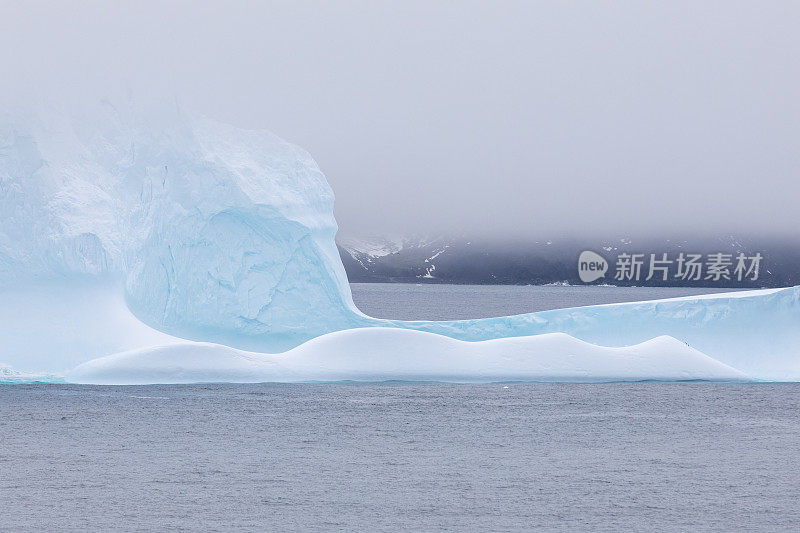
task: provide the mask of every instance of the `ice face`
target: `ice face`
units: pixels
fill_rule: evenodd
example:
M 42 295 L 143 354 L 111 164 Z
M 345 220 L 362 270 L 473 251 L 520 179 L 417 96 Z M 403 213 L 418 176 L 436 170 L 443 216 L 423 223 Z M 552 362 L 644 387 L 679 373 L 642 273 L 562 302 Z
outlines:
M 148 111 L 110 106 L 67 113 L 53 109 L 3 119 L 0 140 L 0 281 L 6 288 L 52 281 L 116 277 L 123 286 L 129 307 L 141 320 L 160 330 L 186 338 L 226 342 L 267 351 L 282 350 L 328 331 L 350 327 L 359 319 L 334 242 L 333 194 L 316 164 L 306 152 L 267 132 L 241 130 L 167 107 Z

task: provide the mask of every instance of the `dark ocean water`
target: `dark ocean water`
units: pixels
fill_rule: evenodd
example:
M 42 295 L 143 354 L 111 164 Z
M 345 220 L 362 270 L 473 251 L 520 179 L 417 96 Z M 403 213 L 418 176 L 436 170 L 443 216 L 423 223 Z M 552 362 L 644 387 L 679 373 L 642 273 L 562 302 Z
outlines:
M 366 314 L 374 317 L 403 320 L 449 320 L 493 317 L 581 306 L 678 297 L 719 292 L 731 292 L 738 289 L 722 288 L 579 286 L 455 285 L 433 284 L 351 283 L 354 302 Z
M 396 383 L 340 384 L 102 387 L 63 385 L 0 385 L 0 531 L 162 531 L 171 529 L 217 531 L 511 531 L 529 530 L 592 531 L 800 531 L 800 384 L 651 383 L 584 385 L 530 384 L 469 385 Z M 441 319 L 499 315 L 573 305 L 687 295 L 687 290 L 594 288 L 571 287 L 355 286 L 354 298 L 364 311 L 381 317 Z
M 60 385 L 0 386 L 0 527 L 3 531 L 107 530 L 308 531 L 487 531 L 491 530 L 634 531 L 796 531 L 800 524 L 800 385 L 654 384 L 555 385 L 537 384 L 475 385 L 385 384 L 344 384 L 100 387 Z

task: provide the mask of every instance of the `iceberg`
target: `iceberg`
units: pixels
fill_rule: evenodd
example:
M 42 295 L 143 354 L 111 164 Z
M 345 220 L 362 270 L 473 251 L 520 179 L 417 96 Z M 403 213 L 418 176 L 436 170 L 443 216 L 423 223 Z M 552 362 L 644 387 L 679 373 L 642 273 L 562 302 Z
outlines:
M 144 110 L 129 102 L 115 105 L 107 102 L 99 107 L 19 111 L 0 118 L 0 362 L 31 372 L 67 374 L 77 380 L 189 379 L 212 380 L 451 379 L 455 380 L 732 379 L 734 375 L 773 380 L 800 380 L 800 287 L 577 308 L 477 320 L 439 322 L 382 320 L 365 316 L 355 307 L 334 240 L 333 193 L 310 154 L 266 131 L 241 130 L 168 105 Z
M 13 323 L 0 331 L 6 358 L 33 360 L 53 358 L 57 353 L 68 365 L 138 345 L 121 339 L 89 346 L 95 335 L 107 336 L 98 309 L 118 308 L 122 296 L 131 314 L 152 329 L 189 339 L 227 343 L 263 351 L 282 351 L 323 333 L 355 326 L 362 317 L 353 304 L 345 273 L 334 243 L 333 193 L 309 153 L 267 132 L 239 130 L 165 105 L 143 111 L 132 104 L 122 106 L 106 103 L 98 108 L 25 110 L 0 118 L 0 290 L 3 312 Z M 87 339 L 86 343 L 63 347 L 59 340 L 30 342 L 31 331 Z M 129 323 L 122 309 L 113 313 L 114 318 Z M 63 331 L 53 332 L 52 324 L 64 324 Z M 111 333 L 129 335 L 112 324 Z M 75 316 L 60 318 L 54 309 Z M 26 293 L 37 299 L 26 302 Z

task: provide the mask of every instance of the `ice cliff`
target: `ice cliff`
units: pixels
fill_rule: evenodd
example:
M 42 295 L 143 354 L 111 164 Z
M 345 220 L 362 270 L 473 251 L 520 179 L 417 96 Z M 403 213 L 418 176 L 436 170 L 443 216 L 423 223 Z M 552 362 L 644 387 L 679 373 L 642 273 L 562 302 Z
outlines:
M 28 371 L 63 373 L 81 363 L 123 351 L 127 356 L 103 360 L 122 363 L 180 360 L 172 368 L 190 368 L 187 357 L 201 349 L 185 340 L 224 345 L 210 351 L 232 364 L 244 353 L 288 351 L 285 361 L 312 360 L 319 368 L 303 365 L 307 376 L 453 376 L 469 380 L 469 372 L 445 367 L 462 364 L 477 376 L 515 376 L 498 367 L 504 360 L 520 377 L 601 376 L 604 365 L 626 379 L 680 375 L 681 368 L 638 364 L 636 351 L 606 352 L 604 347 L 630 347 L 667 335 L 679 341 L 657 341 L 659 357 L 674 352 L 674 362 L 694 369 L 702 358 L 681 356 L 684 346 L 757 379 L 800 380 L 800 288 L 568 309 L 480 320 L 445 322 L 404 322 L 367 318 L 355 308 L 334 241 L 333 195 L 321 171 L 306 152 L 264 131 L 244 131 L 181 110 L 174 104 L 144 111 L 131 104 L 105 104 L 100 108 L 41 109 L 0 117 L 0 362 Z M 302 343 L 339 330 L 377 327 L 383 341 L 357 334 L 314 341 L 313 358 Z M 361 357 L 347 361 L 349 372 L 339 373 L 329 365 L 343 364 L 341 345 L 354 349 Z M 547 344 L 533 338 L 552 333 L 567 334 L 572 340 Z M 469 363 L 472 351 L 500 345 L 478 364 Z M 485 344 L 482 340 L 527 338 L 522 344 Z M 416 330 L 420 335 L 397 337 L 391 330 Z M 576 353 L 584 359 L 582 370 L 569 366 Z M 189 347 L 182 351 L 151 349 L 160 345 Z M 419 353 L 430 353 L 433 366 L 421 364 Z M 513 351 L 533 357 L 523 365 Z M 590 356 L 606 362 L 599 366 L 585 363 Z M 595 348 L 577 347 L 572 341 L 591 343 Z M 358 366 L 377 369 L 374 373 L 356 371 Z M 280 376 L 266 372 L 261 365 L 255 375 Z M 297 368 L 286 362 L 294 377 L 300 379 Z

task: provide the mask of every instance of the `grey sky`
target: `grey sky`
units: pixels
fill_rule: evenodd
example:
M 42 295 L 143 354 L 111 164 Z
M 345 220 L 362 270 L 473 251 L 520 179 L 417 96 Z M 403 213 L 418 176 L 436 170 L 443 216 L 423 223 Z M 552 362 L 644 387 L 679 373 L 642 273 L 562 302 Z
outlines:
M 2 2 L 0 21 L 0 95 L 8 105 L 32 86 L 63 94 L 102 94 L 106 88 L 124 83 L 140 96 L 177 96 L 182 105 L 241 127 L 266 128 L 310 151 L 325 172 L 337 196 L 336 215 L 346 233 L 467 231 L 519 237 L 569 233 L 717 232 L 798 233 L 800 186 L 800 43 L 798 2 L 466 2 L 229 2 Z

